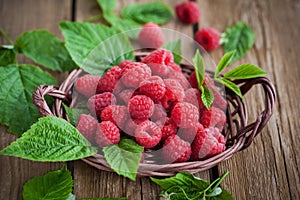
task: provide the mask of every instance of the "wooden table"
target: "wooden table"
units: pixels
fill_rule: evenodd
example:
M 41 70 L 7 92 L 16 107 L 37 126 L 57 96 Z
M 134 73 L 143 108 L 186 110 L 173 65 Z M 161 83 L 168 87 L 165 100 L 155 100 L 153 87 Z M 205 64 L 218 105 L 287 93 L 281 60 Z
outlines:
M 231 192 L 236 199 L 300 199 L 300 114 L 300 91 L 298 83 L 300 75 L 299 55 L 300 49 L 299 41 L 300 21 L 300 1 L 294 0 L 254 0 L 250 1 L 242 0 L 213 0 L 207 1 L 199 0 L 198 3 L 202 11 L 202 15 L 199 27 L 212 26 L 220 31 L 224 31 L 227 25 L 231 25 L 238 21 L 243 21 L 249 24 L 255 30 L 256 36 L 255 45 L 243 59 L 235 63 L 237 64 L 248 62 L 258 65 L 269 72 L 269 76 L 275 85 L 278 98 L 274 114 L 267 126 L 248 149 L 238 153 L 232 158 L 212 170 L 197 175 L 208 180 L 211 174 L 222 173 L 229 170 L 230 174 L 225 180 L 222 186 Z M 35 29 L 46 29 L 63 38 L 57 24 L 62 20 L 82 21 L 87 18 L 99 14 L 99 8 L 94 0 L 46 0 L 42 1 L 34 0 L 0 0 L 0 27 L 4 29 L 10 37 L 14 40 L 23 32 Z M 127 199 L 159 199 L 160 188 L 147 178 L 140 178 L 135 182 L 112 173 L 100 171 L 80 161 L 75 161 L 73 166 L 74 188 L 74 193 L 79 199 L 85 197 L 127 197 Z M 49 171 L 59 169 L 64 163 L 39 163 L 6 156 L 0 156 L 0 199 L 21 199 L 23 185 L 28 179 L 45 173 Z M 253 120 L 263 105 L 262 91 L 256 89 L 246 98 L 250 113 L 249 119 Z M 193 26 L 183 25 L 174 17 L 171 22 L 163 26 L 180 31 L 192 37 L 193 33 Z M 7 127 L 0 126 L 0 150 L 16 139 L 14 135 L 8 134 Z M 210 54 L 217 63 L 223 53 L 222 49 L 220 48 Z M 135 0 L 124 1 L 119 2 L 118 10 Z M 52 73 L 61 82 L 67 74 Z M 164 0 L 173 7 L 181 1 Z M 31 62 L 20 55 L 19 63 Z M 0 38 L 0 42 L 4 45 L 4 39 Z

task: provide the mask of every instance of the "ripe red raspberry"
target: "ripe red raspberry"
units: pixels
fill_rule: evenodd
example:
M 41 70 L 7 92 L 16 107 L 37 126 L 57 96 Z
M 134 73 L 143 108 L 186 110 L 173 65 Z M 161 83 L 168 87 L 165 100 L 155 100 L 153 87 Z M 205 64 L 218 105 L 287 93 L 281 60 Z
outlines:
M 123 68 L 121 80 L 124 85 L 128 87 L 131 87 L 136 88 L 139 86 L 140 82 L 151 77 L 151 70 L 146 64 L 142 63 L 135 62 L 135 63 L 128 64 L 125 68 Z
M 146 148 L 151 148 L 155 146 L 160 142 L 162 135 L 160 128 L 160 127 L 153 122 L 146 120 L 138 125 L 135 131 L 135 136 L 137 143 Z
M 178 127 L 185 128 L 190 128 L 196 126 L 198 122 L 199 118 L 199 109 L 195 106 L 189 103 L 183 102 L 178 102 L 174 107 L 171 114 L 171 118 L 175 123 Z
M 150 118 L 154 111 L 154 102 L 148 97 L 144 95 L 136 95 L 130 99 L 128 105 L 129 113 L 133 119 L 139 119 L 144 120 Z
M 223 111 L 218 108 L 211 106 L 211 108 L 209 110 L 207 109 L 206 108 L 201 111 L 200 118 L 200 122 L 205 128 L 212 127 L 216 127 L 220 130 L 222 130 L 226 122 L 226 116 Z
M 203 159 L 211 157 L 220 153 L 224 151 L 225 149 L 225 144 L 226 142 L 223 135 L 221 134 L 217 128 L 210 127 L 212 128 L 206 128 L 202 131 L 197 132 L 196 138 L 195 139 L 192 145 L 192 151 L 191 160 L 203 160 Z
M 96 117 L 100 117 L 100 115 L 102 111 L 106 106 L 111 105 L 115 105 L 116 103 L 116 99 L 114 95 L 112 93 L 108 92 L 103 92 L 105 93 L 97 94 L 89 98 L 87 104 L 89 110 L 92 114 L 98 116 Z
M 187 128 L 180 128 L 178 131 L 177 135 L 184 140 L 190 143 L 191 144 L 194 140 L 197 134 L 197 132 L 205 130 L 204 129 L 204 128 L 202 124 L 198 123 L 195 127 Z
M 141 82 L 139 86 L 139 91 L 143 94 L 149 97 L 155 102 L 159 101 L 165 94 L 166 90 L 164 82 L 159 76 L 153 76 L 148 79 Z
M 154 107 L 154 111 L 151 117 L 151 121 L 157 121 L 161 119 L 165 119 L 167 117 L 167 113 L 163 106 L 160 104 L 155 104 Z
M 227 108 L 227 102 L 223 97 L 218 90 L 214 89 L 212 89 L 214 96 L 214 100 L 212 105 L 222 110 L 223 111 L 225 111 Z
M 154 51 L 142 59 L 142 62 L 146 64 L 151 68 L 153 75 L 157 75 L 162 77 L 166 76 L 169 72 L 169 67 L 167 66 L 174 62 L 174 60 L 172 52 L 168 50 L 164 49 L 159 49 Z
M 110 121 L 104 121 L 100 123 L 99 122 L 98 127 L 96 133 L 96 141 L 99 146 L 102 147 L 108 146 L 112 144 L 117 144 L 120 140 L 120 134 L 119 130 L 115 124 L 114 124 Z
M 204 82 L 202 83 L 206 85 L 205 86 L 211 89 L 215 87 L 214 82 L 207 73 L 206 75 L 205 73 L 204 78 Z M 191 86 L 191 87 L 199 89 L 198 88 L 198 84 L 195 71 L 190 75 L 189 80 L 189 82 Z
M 172 70 L 169 71 L 171 71 L 174 72 L 172 71 L 182 72 L 182 70 L 180 66 L 175 63 L 171 63 L 167 66 Z
M 131 60 L 124 60 L 120 62 L 118 66 L 122 69 L 126 67 L 128 64 L 132 64 L 134 62 Z
M 172 70 L 168 75 L 168 79 L 174 79 L 178 81 L 179 82 L 183 89 L 188 89 L 190 86 L 189 82 L 183 73 L 181 72 L 176 71 Z
M 194 71 L 193 71 L 189 78 L 189 82 L 192 88 L 197 88 L 198 90 L 198 84 L 196 76 L 196 72 Z
M 207 51 L 211 51 L 216 49 L 219 45 L 220 38 L 220 34 L 216 29 L 209 27 L 205 28 L 203 28 L 197 31 L 195 35 L 195 40 Z
M 82 94 L 88 98 L 96 94 L 97 90 L 97 86 L 100 79 L 100 77 L 91 75 L 90 74 L 86 74 L 85 76 L 79 77 L 75 83 L 75 89 L 81 94 Z
M 134 120 L 129 117 L 124 126 L 124 128 L 123 126 L 121 130 L 126 134 L 126 135 L 134 137 L 135 135 L 135 131 L 138 125 L 143 122 L 147 120 L 142 120 L 136 119 Z
M 163 118 L 160 120 L 156 122 L 161 128 L 162 136 L 161 141 L 165 141 L 168 137 L 172 135 L 176 135 L 177 131 L 177 127 L 175 123 L 171 119 L 167 117 L 168 118 Z
M 118 102 L 121 104 L 128 105 L 129 100 L 135 95 L 135 90 L 133 89 L 126 89 L 122 91 L 118 94 L 117 98 L 118 96 Z
M 199 109 L 200 109 L 200 110 L 204 108 L 204 105 L 201 98 L 201 93 L 198 89 L 194 88 L 189 88 L 189 89 L 185 91 L 185 96 L 183 101 L 186 102 L 190 103 L 194 105 Z
M 89 115 L 83 114 L 82 113 L 79 117 L 78 123 L 76 127 L 81 134 L 88 140 L 92 143 L 94 143 L 95 137 L 95 133 L 97 128 L 98 122 L 95 118 Z
M 176 6 L 175 9 L 178 19 L 184 23 L 190 24 L 194 24 L 197 23 L 200 18 L 200 10 L 196 2 L 186 1 Z
M 163 154 L 164 158 L 167 163 L 178 163 L 187 161 L 190 157 L 192 152 L 191 149 L 191 145 L 187 142 L 183 140 L 179 137 L 177 135 L 173 135 L 169 137 L 168 137 L 165 142 L 163 146 Z
M 141 45 L 146 48 L 158 48 L 162 46 L 164 42 L 164 36 L 162 31 L 160 27 L 156 24 L 150 22 L 150 23 L 145 24 L 139 34 L 138 39 Z
M 161 102 L 164 108 L 168 110 L 169 109 L 171 108 L 174 103 L 183 101 L 184 97 L 184 90 L 180 83 L 175 79 L 164 79 L 164 81 L 166 88 L 165 96 L 162 98 Z
M 124 127 L 126 120 L 127 122 L 128 116 L 127 107 L 123 106 L 114 105 L 110 105 L 106 107 L 105 107 L 101 113 L 101 120 L 104 121 L 110 121 L 112 122 L 120 128 Z
M 121 68 L 117 66 L 114 66 L 106 72 L 101 78 L 98 84 L 97 89 L 97 93 L 108 92 L 113 92 L 116 84 L 121 76 L 122 69 Z

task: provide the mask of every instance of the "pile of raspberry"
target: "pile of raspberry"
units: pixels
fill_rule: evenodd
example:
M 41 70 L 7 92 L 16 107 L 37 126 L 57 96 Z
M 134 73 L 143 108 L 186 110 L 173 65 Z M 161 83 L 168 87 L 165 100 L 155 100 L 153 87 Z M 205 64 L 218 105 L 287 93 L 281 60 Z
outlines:
M 226 116 L 224 112 L 227 106 L 226 102 L 215 87 L 214 83 L 207 74 L 205 77 L 204 86 L 211 88 L 214 94 L 214 101 L 210 109 L 205 108 L 201 99 L 201 93 L 198 89 L 196 75 L 194 72 L 188 77 L 183 74 L 180 66 L 174 63 L 173 55 L 170 51 L 163 49 L 159 49 L 152 52 L 138 62 L 126 60 L 111 68 L 101 77 L 91 75 L 87 74 L 77 79 L 75 86 L 76 91 L 87 98 L 87 104 L 90 114 L 84 114 L 80 115 L 77 128 L 92 144 L 97 145 L 101 148 L 113 144 L 117 144 L 122 136 L 130 137 L 147 150 L 154 151 L 160 149 L 161 154 L 159 159 L 167 163 L 176 163 L 190 161 L 202 160 L 223 152 L 225 149 L 225 138 L 221 133 L 226 121 Z

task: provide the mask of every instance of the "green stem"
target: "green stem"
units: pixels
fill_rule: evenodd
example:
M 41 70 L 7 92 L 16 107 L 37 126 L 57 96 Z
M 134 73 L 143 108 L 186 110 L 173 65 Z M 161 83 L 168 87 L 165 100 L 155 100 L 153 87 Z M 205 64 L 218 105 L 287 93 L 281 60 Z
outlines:
M 3 29 L 0 29 L 0 36 L 1 34 L 10 45 L 14 45 L 13 41 L 9 38 Z
M 219 186 L 224 179 L 229 173 L 229 171 L 228 171 L 222 175 L 223 176 L 219 178 L 214 181 L 211 185 L 212 186 L 214 186 L 212 190 L 213 191 Z

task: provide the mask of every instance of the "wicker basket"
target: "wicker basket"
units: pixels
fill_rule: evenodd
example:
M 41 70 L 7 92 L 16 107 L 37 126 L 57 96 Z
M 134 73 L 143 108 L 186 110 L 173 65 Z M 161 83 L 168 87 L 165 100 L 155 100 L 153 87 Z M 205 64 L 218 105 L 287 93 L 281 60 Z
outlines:
M 228 159 L 234 155 L 235 153 L 248 147 L 254 139 L 262 130 L 269 120 L 273 112 L 276 96 L 274 87 L 269 79 L 265 77 L 250 79 L 233 81 L 238 84 L 243 95 L 247 93 L 254 85 L 261 85 L 265 94 L 264 110 L 260 113 L 255 121 L 251 123 L 248 123 L 247 116 L 247 109 L 244 103 L 236 94 L 229 90 L 226 90 L 226 98 L 229 105 L 226 112 L 227 118 L 227 125 L 222 132 L 227 140 L 226 145 L 226 150 L 222 153 L 202 161 L 198 161 L 170 164 L 151 164 L 141 163 L 139 167 L 138 174 L 140 176 L 171 176 L 179 172 L 184 172 L 197 173 L 211 168 L 219 163 Z M 82 70 L 76 69 L 70 73 L 66 80 L 58 87 L 54 86 L 42 85 L 37 88 L 33 95 L 33 101 L 39 111 L 41 116 L 55 116 L 69 120 L 62 105 L 63 102 L 71 107 L 75 103 L 72 100 L 72 91 L 73 85 L 78 76 L 82 73 Z M 98 154 L 81 160 L 101 170 L 109 171 L 113 171 L 106 161 L 103 155 Z M 51 110 L 44 99 L 45 95 L 49 95 L 55 98 L 55 102 Z M 184 73 L 189 76 L 193 71 L 193 67 L 189 65 L 182 65 L 181 66 Z M 146 55 L 144 53 L 140 53 L 136 55 L 138 59 Z

